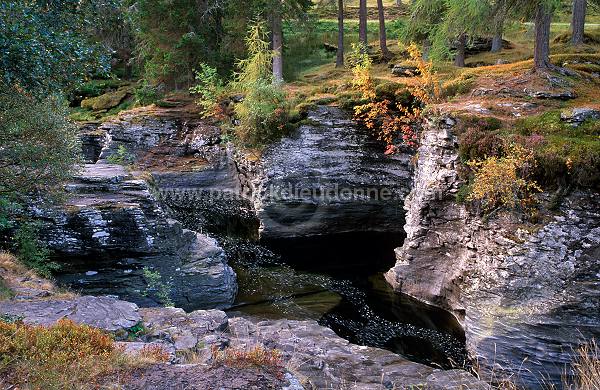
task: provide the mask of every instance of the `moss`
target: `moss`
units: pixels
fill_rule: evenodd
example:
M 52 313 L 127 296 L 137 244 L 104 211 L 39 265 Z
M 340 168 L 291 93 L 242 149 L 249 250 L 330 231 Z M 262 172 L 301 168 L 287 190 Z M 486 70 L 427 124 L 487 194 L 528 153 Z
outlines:
M 364 99 L 358 94 L 354 92 L 350 92 L 346 93 L 338 95 L 338 103 L 341 108 L 348 109 L 353 109 L 357 105 L 361 105 L 369 102 L 365 99 Z
M 129 88 L 121 88 L 118 90 L 113 92 L 109 92 L 99 96 L 91 98 L 84 99 L 81 103 L 82 108 L 95 111 L 108 110 L 118 106 L 125 98 L 130 92 Z
M 80 108 L 82 107 L 78 107 L 73 109 L 72 109 L 69 115 L 69 118 L 74 121 L 81 122 L 89 122 L 97 120 L 99 116 L 98 114 L 86 109 Z
M 316 108 L 316 104 L 313 102 L 303 102 L 299 104 L 293 109 L 291 114 L 295 112 L 296 112 L 300 115 L 301 115 L 305 116 L 308 112 L 309 111 L 315 108 Z M 290 115 L 293 116 L 295 115 Z
M 588 120 L 576 128 L 560 120 L 560 111 L 550 111 L 539 115 L 518 120 L 513 129 L 518 135 L 529 136 L 526 138 L 512 137 L 517 140 L 537 138 L 543 141 L 530 146 L 535 152 L 538 165 L 536 169 L 538 180 L 547 186 L 553 187 L 555 186 L 562 187 L 570 184 L 582 187 L 600 188 L 600 177 L 597 173 L 600 169 L 600 120 Z
M 600 44 L 600 34 L 593 34 L 585 31 L 584 35 L 584 39 L 583 39 L 585 44 Z M 571 41 L 572 35 L 570 32 L 566 32 L 558 35 L 553 40 L 554 43 L 570 43 Z
M 378 100 L 386 99 L 391 100 L 395 100 L 396 91 L 406 86 L 399 83 L 391 81 L 385 81 L 387 82 L 382 82 L 375 86 L 375 90 L 376 96 Z
M 473 75 L 468 74 L 466 75 L 462 75 L 452 80 L 445 82 L 442 86 L 441 92 L 444 97 L 450 97 L 458 95 L 462 95 L 470 92 L 474 88 L 475 84 L 475 79 Z
M 328 96 L 324 97 L 320 97 L 313 100 L 311 101 L 316 105 L 328 105 L 333 103 L 337 101 L 337 97 L 333 96 Z
M 128 82 L 116 79 L 110 79 L 106 80 L 91 80 L 85 83 L 75 91 L 75 94 L 84 97 L 96 97 L 105 93 L 111 89 L 117 89 L 124 86 L 128 85 Z
M 518 134 L 525 135 L 539 134 L 546 135 L 559 135 L 571 137 L 575 136 L 596 135 L 600 135 L 600 121 L 596 120 L 587 120 L 579 126 L 575 127 L 561 120 L 561 111 L 549 111 L 539 115 L 523 118 L 516 121 L 514 128 Z
M 177 107 L 181 105 L 181 102 L 175 101 L 171 101 L 163 99 L 156 101 L 156 106 L 164 108 L 170 108 Z

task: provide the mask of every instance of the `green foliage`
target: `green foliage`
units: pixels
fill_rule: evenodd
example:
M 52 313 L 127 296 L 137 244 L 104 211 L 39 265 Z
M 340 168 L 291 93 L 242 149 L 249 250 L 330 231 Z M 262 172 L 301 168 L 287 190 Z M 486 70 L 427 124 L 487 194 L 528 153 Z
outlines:
M 143 267 L 143 273 L 144 277 L 147 283 L 147 287 L 145 293 L 148 296 L 153 295 L 157 298 L 159 302 L 166 306 L 173 306 L 173 303 L 170 296 L 171 296 L 172 282 L 171 280 L 163 281 L 163 278 L 159 271 L 152 270 L 147 267 Z
M 145 327 L 143 322 L 140 322 L 135 325 L 127 329 L 127 339 L 131 341 L 137 339 L 142 336 L 148 332 L 148 329 Z
M 492 13 L 492 5 L 490 1 L 484 0 L 416 0 L 411 5 L 411 17 L 408 23 L 402 30 L 402 39 L 408 42 L 413 41 L 422 41 L 427 38 L 431 45 L 430 56 L 435 59 L 444 60 L 452 57 L 453 53 L 451 49 L 452 45 L 461 34 L 468 34 L 472 36 L 480 34 L 487 34 L 493 26 L 490 22 Z
M 116 152 L 112 154 L 107 157 L 107 161 L 112 164 L 125 165 L 129 164 L 133 162 L 133 156 L 130 155 L 127 149 L 124 145 L 119 145 Z
M 111 90 L 115 90 L 128 84 L 126 82 L 116 79 L 108 79 L 106 80 L 91 80 L 84 83 L 75 90 L 73 94 L 83 98 L 90 97 L 95 97 L 103 94 Z
M 77 168 L 80 150 L 76 127 L 66 119 L 66 110 L 64 104 L 55 97 L 47 97 L 38 101 L 15 88 L 0 88 L 0 166 L 0 232 L 11 231 L 15 226 L 20 225 L 14 236 L 17 252 L 20 261 L 44 275 L 49 275 L 57 266 L 47 260 L 48 252 L 37 239 L 38 226 L 32 223 L 23 222 L 23 205 L 30 203 L 35 199 L 38 204 L 41 200 L 54 200 L 62 191 L 62 184 L 73 175 Z M 21 220 L 19 225 L 15 222 Z
M 159 100 L 163 98 L 164 95 L 160 87 L 153 85 L 146 80 L 143 80 L 138 87 L 134 91 L 135 100 L 138 104 L 143 106 L 155 103 Z
M 286 103 L 286 94 L 281 88 L 271 83 L 264 80 L 258 80 L 252 85 L 254 86 L 251 90 L 247 90 L 244 101 L 235 107 L 235 111 L 241 122 L 236 131 L 236 135 L 239 141 L 248 146 L 258 146 L 265 145 L 281 137 L 286 131 L 285 125 L 288 117 L 288 111 Z
M 456 194 L 456 202 L 459 203 L 466 203 L 472 191 L 472 183 L 466 183 L 468 184 L 463 184 L 458 190 Z
M 311 19 L 307 20 L 290 20 L 283 23 L 284 49 L 283 53 L 284 79 L 290 81 L 298 79 L 301 74 L 308 69 L 334 61 L 335 57 L 335 53 L 326 51 L 323 47 L 323 42 L 327 40 L 326 35 L 319 31 L 319 26 L 324 22 Z M 337 31 L 337 27 L 332 31 Z
M 271 66 L 272 60 L 274 54 L 270 48 L 269 35 L 269 31 L 265 23 L 260 20 L 256 20 L 250 26 L 244 40 L 247 52 L 247 57 L 238 61 L 237 66 L 238 70 L 235 74 L 235 85 L 245 90 L 251 89 L 255 82 L 262 81 L 272 82 Z
M 245 95 L 244 100 L 235 106 L 235 112 L 240 122 L 236 129 L 237 139 L 246 146 L 258 146 L 266 144 L 281 136 L 285 130 L 289 110 L 286 104 L 286 94 L 280 87 L 272 83 L 271 66 L 272 53 L 268 40 L 268 31 L 264 22 L 258 21 L 250 26 L 245 40 L 247 48 L 248 58 L 238 61 L 238 68 L 232 88 L 240 91 Z
M 91 41 L 86 30 L 91 23 L 97 3 L 90 0 L 79 1 L 71 0 L 37 1 L 8 0 L 0 2 L 0 76 L 0 80 L 9 85 L 18 85 L 22 88 L 35 92 L 49 91 L 53 92 L 73 88 L 86 78 L 95 74 L 106 74 L 109 68 L 109 56 L 104 47 Z
M 0 164 L 0 197 L 12 202 L 23 203 L 32 196 L 53 194 L 59 192 L 64 181 L 70 178 L 77 169 L 80 150 L 76 126 L 66 119 L 67 113 L 65 105 L 58 99 L 53 97 L 46 97 L 41 100 L 37 100 L 14 88 L 0 87 L 0 94 Z
M 351 44 L 351 50 L 348 54 L 347 57 L 348 66 L 354 68 L 360 68 L 366 71 L 370 71 L 372 64 L 372 60 L 368 53 L 368 48 L 366 48 L 362 42 L 361 42 Z
M 199 69 L 195 71 L 195 78 L 198 84 L 190 88 L 190 93 L 199 95 L 199 97 L 196 101 L 203 109 L 202 113 L 204 117 L 214 114 L 218 105 L 218 101 L 225 91 L 225 88 L 222 81 L 219 76 L 216 69 L 202 62 Z
M 223 4 L 213 1 L 208 1 L 202 4 L 194 0 L 137 0 L 134 5 L 132 15 L 136 29 L 139 56 L 144 65 L 144 77 L 153 85 L 164 84 L 172 88 L 189 88 L 193 82 L 194 78 L 193 69 L 198 69 L 202 62 L 212 65 L 220 65 L 226 68 L 230 67 L 231 56 L 223 45 L 223 27 L 221 23 L 221 18 L 223 11 Z
M 50 277 L 52 272 L 61 268 L 58 264 L 49 260 L 49 251 L 38 238 L 38 235 L 40 226 L 32 221 L 21 225 L 14 235 L 14 239 L 16 248 L 16 254 L 19 261 L 29 268 L 34 270 L 41 275 L 45 277 Z

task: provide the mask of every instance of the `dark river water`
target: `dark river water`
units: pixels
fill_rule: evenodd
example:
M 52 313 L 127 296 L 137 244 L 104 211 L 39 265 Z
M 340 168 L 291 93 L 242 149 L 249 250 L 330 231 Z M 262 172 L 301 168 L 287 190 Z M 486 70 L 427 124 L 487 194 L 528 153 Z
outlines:
M 445 368 L 469 366 L 464 345 L 464 334 L 455 318 L 445 311 L 419 303 L 408 297 L 394 293 L 382 276 L 394 263 L 393 248 L 402 244 L 404 238 L 402 234 L 361 233 L 264 242 L 259 245 L 232 240 L 224 245 L 230 256 L 230 264 L 238 275 L 239 290 L 235 306 L 229 310 L 230 315 L 242 314 L 267 319 L 281 319 L 316 320 L 322 325 L 329 327 L 342 337 L 357 344 L 384 348 L 401 354 L 413 360 L 431 365 Z

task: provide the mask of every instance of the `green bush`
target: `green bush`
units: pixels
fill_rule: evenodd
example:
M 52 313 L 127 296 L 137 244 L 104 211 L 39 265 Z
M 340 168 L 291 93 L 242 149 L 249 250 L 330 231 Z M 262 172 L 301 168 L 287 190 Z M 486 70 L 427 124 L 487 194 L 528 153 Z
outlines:
M 147 267 L 143 267 L 143 274 L 147 284 L 145 295 L 150 296 L 156 297 L 159 302 L 166 306 L 173 306 L 173 303 L 171 299 L 172 282 L 171 280 L 163 281 L 163 277 L 159 271 L 152 270 Z
M 16 254 L 19 261 L 29 268 L 34 270 L 41 275 L 45 277 L 50 277 L 52 272 L 60 268 L 58 264 L 49 260 L 49 250 L 42 244 L 38 238 L 39 229 L 39 225 L 35 223 L 30 222 L 21 225 L 15 234 L 14 238 L 16 249 Z
M 196 101 L 203 109 L 202 115 L 206 117 L 214 114 L 219 103 L 219 98 L 224 94 L 225 90 L 223 83 L 218 74 L 216 69 L 204 63 L 200 63 L 199 70 L 195 70 L 195 78 L 198 84 L 190 88 L 190 93 L 199 95 L 199 97 Z
M 269 143 L 281 136 L 285 131 L 289 113 L 289 109 L 286 103 L 286 95 L 281 86 L 272 83 L 271 69 L 272 53 L 268 39 L 268 31 L 265 24 L 259 21 L 250 26 L 245 40 L 247 45 L 248 57 L 238 62 L 238 71 L 234 82 L 230 85 L 231 89 L 241 91 L 244 95 L 243 101 L 235 106 L 235 113 L 240 122 L 235 131 L 237 140 L 247 147 L 259 147 Z
M 263 80 L 259 80 L 254 83 L 254 87 L 248 90 L 243 102 L 235 106 L 235 111 L 241 123 L 236 130 L 236 134 L 240 142 L 247 146 L 258 146 L 265 145 L 279 138 L 285 134 L 285 126 L 288 120 L 288 109 L 286 103 L 286 93 L 278 86 L 274 85 L 269 81 Z
M 144 80 L 140 83 L 140 86 L 134 90 L 135 102 L 142 106 L 152 104 L 163 98 L 164 94 L 163 93 L 158 86 L 150 84 L 148 81 Z
M 128 152 L 127 148 L 123 145 L 119 145 L 116 152 L 113 153 L 107 157 L 107 161 L 111 164 L 126 165 L 132 163 L 134 159 L 132 155 Z

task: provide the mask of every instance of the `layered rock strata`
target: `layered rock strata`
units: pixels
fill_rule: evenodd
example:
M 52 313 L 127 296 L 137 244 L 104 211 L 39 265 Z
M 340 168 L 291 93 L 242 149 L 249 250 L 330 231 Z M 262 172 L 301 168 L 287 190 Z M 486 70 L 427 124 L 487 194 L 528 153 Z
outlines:
M 412 190 L 405 203 L 407 237 L 404 245 L 396 250 L 397 264 L 385 275 L 388 282 L 397 290 L 454 312 L 464 325 L 468 346 L 485 374 L 512 375 L 528 387 L 540 387 L 544 381 L 558 383 L 580 342 L 600 336 L 600 254 L 600 206 L 594 193 L 572 193 L 556 212 L 545 211 L 545 220 L 537 225 L 526 224 L 509 214 L 501 214 L 485 220 L 456 201 L 456 194 L 463 183 L 458 174 L 459 163 L 455 120 L 447 116 L 428 121 L 423 137 Z

